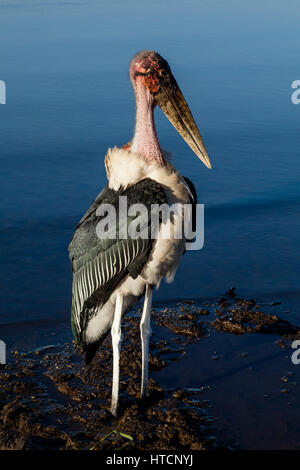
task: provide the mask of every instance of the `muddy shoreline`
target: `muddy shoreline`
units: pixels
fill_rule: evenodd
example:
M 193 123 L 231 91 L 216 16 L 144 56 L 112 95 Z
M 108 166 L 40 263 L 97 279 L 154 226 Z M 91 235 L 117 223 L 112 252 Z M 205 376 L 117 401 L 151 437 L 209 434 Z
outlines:
M 111 388 L 111 373 L 112 365 L 111 342 L 108 336 L 89 369 L 85 367 L 80 349 L 72 342 L 37 349 L 27 353 L 15 351 L 9 365 L 2 366 L 0 372 L 0 449 L 57 450 L 69 449 L 76 450 L 88 449 L 113 450 L 128 448 L 142 450 L 206 450 L 235 448 L 223 440 L 223 434 L 216 430 L 217 412 L 212 401 L 206 398 L 210 386 L 204 384 L 197 387 L 182 387 L 182 383 L 170 386 L 163 384 L 164 372 L 188 356 L 192 345 L 207 341 L 213 331 L 235 336 L 261 335 L 274 337 L 274 349 L 290 349 L 291 340 L 300 339 L 300 331 L 298 327 L 272 313 L 272 308 L 261 308 L 253 299 L 243 299 L 236 296 L 234 288 L 230 290 L 215 303 L 181 302 L 169 307 L 153 309 L 152 324 L 154 333 L 151 339 L 149 366 L 150 375 L 149 395 L 142 403 L 139 398 L 141 353 L 140 348 L 139 329 L 140 309 L 136 309 L 123 320 L 122 329 L 124 336 L 121 358 L 120 404 L 118 418 L 113 418 L 109 411 Z M 222 356 L 217 352 L 210 358 L 216 361 Z M 296 384 L 288 375 L 285 381 Z M 281 390 L 288 389 L 288 385 L 284 382 Z

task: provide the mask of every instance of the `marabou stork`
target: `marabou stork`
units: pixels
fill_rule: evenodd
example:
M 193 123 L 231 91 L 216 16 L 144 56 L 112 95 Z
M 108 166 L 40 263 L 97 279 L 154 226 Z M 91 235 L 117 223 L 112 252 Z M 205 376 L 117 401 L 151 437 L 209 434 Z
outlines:
M 121 148 L 108 149 L 105 160 L 108 183 L 97 197 L 79 223 L 69 246 L 69 254 L 72 265 L 73 277 L 71 325 L 76 341 L 82 345 L 86 353 L 86 363 L 89 364 L 107 333 L 111 330 L 113 351 L 113 373 L 111 411 L 114 416 L 117 412 L 119 389 L 119 360 L 122 340 L 121 329 L 121 317 L 125 314 L 144 296 L 144 304 L 140 325 L 142 352 L 142 367 L 141 398 L 147 393 L 149 339 L 151 332 L 150 322 L 153 286 L 158 286 L 163 277 L 168 282 L 172 282 L 181 257 L 186 249 L 186 238 L 176 238 L 176 231 L 183 226 L 185 216 L 182 209 L 158 224 L 157 229 L 159 234 L 163 224 L 168 225 L 170 230 L 170 238 L 151 237 L 133 239 L 121 237 L 120 233 L 135 217 L 127 217 L 117 220 L 115 234 L 109 239 L 98 238 L 96 227 L 101 217 L 97 216 L 97 209 L 104 204 L 110 204 L 118 210 L 120 202 L 119 196 L 127 196 L 128 205 L 139 203 L 149 208 L 153 204 L 165 203 L 170 206 L 175 203 L 182 208 L 184 204 L 196 204 L 194 187 L 190 181 L 181 176 L 168 160 L 166 152 L 162 151 L 156 133 L 153 114 L 155 106 L 159 105 L 163 112 L 193 151 L 207 167 L 211 168 L 209 157 L 199 131 L 188 106 L 166 60 L 154 51 L 143 51 L 136 54 L 130 64 L 129 72 L 136 99 L 136 120 L 133 140 Z M 148 216 L 143 224 L 150 227 L 150 220 Z

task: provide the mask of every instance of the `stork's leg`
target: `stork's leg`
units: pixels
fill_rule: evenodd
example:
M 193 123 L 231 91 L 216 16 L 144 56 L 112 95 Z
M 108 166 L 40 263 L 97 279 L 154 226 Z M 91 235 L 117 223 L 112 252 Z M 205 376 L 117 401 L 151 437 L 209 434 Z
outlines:
M 148 383 L 148 367 L 149 345 L 149 339 L 152 333 L 151 326 L 151 314 L 152 300 L 153 286 L 147 284 L 146 287 L 144 303 L 142 316 L 140 324 L 141 337 L 142 351 L 142 371 L 141 394 L 141 399 L 146 395 Z
M 123 302 L 123 298 L 121 295 L 117 295 L 115 309 L 114 318 L 111 331 L 112 338 L 113 356 L 113 374 L 112 389 L 111 408 L 111 412 L 115 417 L 117 414 L 118 401 L 119 391 L 119 363 L 122 340 L 121 327 L 122 306 Z

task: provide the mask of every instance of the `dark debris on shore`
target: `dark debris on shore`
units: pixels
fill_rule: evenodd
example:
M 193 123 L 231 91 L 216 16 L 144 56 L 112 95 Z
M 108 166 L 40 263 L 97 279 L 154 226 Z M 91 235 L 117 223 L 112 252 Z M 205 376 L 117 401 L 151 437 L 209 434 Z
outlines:
M 51 449 L 55 450 L 72 449 L 119 449 L 128 446 L 142 450 L 199 450 L 225 448 L 214 435 L 212 408 L 208 400 L 201 399 L 201 390 L 181 389 L 179 384 L 175 390 L 165 389 L 150 377 L 148 397 L 141 403 L 139 397 L 141 362 L 139 331 L 140 310 L 135 310 L 124 319 L 122 329 L 125 337 L 121 355 L 120 405 L 118 418 L 113 418 L 109 411 L 111 388 L 112 356 L 109 336 L 105 341 L 92 364 L 86 369 L 79 348 L 74 344 L 39 349 L 26 354 L 15 352 L 11 363 L 0 370 L 0 449 Z M 288 322 L 281 320 L 275 315 L 264 313 L 255 301 L 237 298 L 232 289 L 215 305 L 206 304 L 199 308 L 199 304 L 189 301 L 161 309 L 153 309 L 154 334 L 151 340 L 149 370 L 161 371 L 170 362 L 178 359 L 186 354 L 190 343 L 204 339 L 211 328 L 232 334 L 259 333 L 279 335 L 282 347 L 292 339 L 300 338 L 299 329 Z M 120 432 L 130 436 L 133 440 L 125 439 Z M 106 438 L 111 431 L 117 431 Z

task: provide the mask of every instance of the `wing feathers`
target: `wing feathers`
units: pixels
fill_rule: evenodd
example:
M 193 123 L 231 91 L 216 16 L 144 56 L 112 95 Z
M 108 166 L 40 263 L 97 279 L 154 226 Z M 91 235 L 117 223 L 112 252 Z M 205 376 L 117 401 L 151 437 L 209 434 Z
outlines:
M 72 325 L 74 334 L 77 340 L 83 341 L 82 334 L 89 317 L 94 314 L 95 309 L 106 302 L 115 287 L 115 278 L 117 283 L 130 272 L 131 277 L 136 277 L 145 263 L 152 245 L 151 238 L 120 239 L 119 234 L 124 228 L 124 221 L 117 221 L 116 239 L 101 239 L 97 237 L 96 227 L 100 219 L 95 213 L 100 204 L 113 204 L 117 212 L 119 203 L 119 195 L 126 195 L 128 204 L 141 203 L 150 208 L 151 204 L 165 203 L 166 199 L 163 188 L 157 183 L 150 179 L 146 179 L 122 192 L 117 192 L 106 187 L 92 204 L 86 215 L 81 220 L 69 246 L 69 250 L 73 273 L 72 304 Z M 141 226 L 150 226 L 150 220 L 151 210 L 148 210 L 147 219 L 143 220 Z M 135 218 L 131 217 L 124 220 L 128 227 L 128 223 Z

